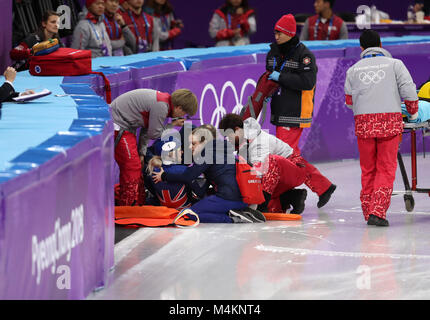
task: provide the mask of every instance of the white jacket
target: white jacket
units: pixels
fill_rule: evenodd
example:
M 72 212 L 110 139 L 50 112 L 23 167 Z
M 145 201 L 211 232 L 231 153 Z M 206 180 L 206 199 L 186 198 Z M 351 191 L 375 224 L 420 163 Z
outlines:
M 102 49 L 103 44 L 107 47 L 108 56 L 112 56 L 112 45 L 104 23 L 102 16 L 98 17 L 96 25 L 87 18 L 88 11 L 85 9 L 79 15 L 80 20 L 76 26 L 73 33 L 73 37 L 72 41 L 71 48 L 85 50 L 91 50 L 92 54 L 92 58 L 104 56 Z
M 286 143 L 274 136 L 262 130 L 260 125 L 256 119 L 249 117 L 244 122 L 244 138 L 249 140 L 248 149 L 248 161 L 252 164 L 260 163 L 264 163 L 269 155 L 278 155 L 287 158 L 293 153 L 293 149 Z
M 419 99 L 416 92 L 416 86 L 409 72 L 404 64 L 401 60 L 392 58 L 391 54 L 385 49 L 378 47 L 367 48 L 367 49 L 361 53 L 361 60 L 348 69 L 345 84 L 345 94 L 352 96 L 353 104 L 352 108 L 355 115 L 368 114 L 401 112 L 401 100 L 415 101 Z

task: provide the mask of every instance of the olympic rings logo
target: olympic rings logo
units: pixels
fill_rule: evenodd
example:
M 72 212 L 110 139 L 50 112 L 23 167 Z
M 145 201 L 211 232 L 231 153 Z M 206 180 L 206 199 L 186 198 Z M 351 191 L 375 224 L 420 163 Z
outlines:
M 239 96 L 235 86 L 232 81 L 225 82 L 221 90 L 219 98 L 214 85 L 211 83 L 206 84 L 201 94 L 199 112 L 201 125 L 209 123 L 203 119 L 203 108 L 207 114 L 208 107 L 204 108 L 204 103 L 206 97 L 206 93 L 212 92 L 215 102 L 216 106 L 211 115 L 210 122 L 213 126 L 218 127 L 219 122 L 224 116 L 227 112 L 224 103 L 224 96 L 226 92 L 229 87 L 232 91 L 235 99 L 235 104 L 231 112 L 232 113 L 239 114 L 243 106 L 243 102 L 246 104 L 248 97 L 245 97 L 245 101 L 243 100 L 244 98 L 245 91 L 248 85 L 252 85 L 254 90 L 256 87 L 256 82 L 252 79 L 247 79 L 242 85 Z
M 384 79 L 386 75 L 385 71 L 381 70 L 376 71 L 378 72 L 373 71 L 365 72 L 361 72 L 359 75 L 359 77 L 360 81 L 367 85 L 374 83 L 376 84 L 380 82 Z

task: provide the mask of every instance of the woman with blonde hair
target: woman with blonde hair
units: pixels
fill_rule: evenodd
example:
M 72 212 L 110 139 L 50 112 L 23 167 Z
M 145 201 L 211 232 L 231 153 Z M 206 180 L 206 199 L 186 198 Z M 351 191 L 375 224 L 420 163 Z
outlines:
M 173 182 L 166 182 L 166 181 L 155 184 L 151 179 L 153 174 L 162 171 L 177 174 L 183 174 L 187 167 L 187 166 L 181 164 L 181 143 L 178 141 L 168 141 L 161 145 L 161 156 L 156 155 L 151 158 L 147 164 L 145 184 L 148 190 L 154 197 L 147 200 L 146 204 L 160 205 L 179 210 L 190 207 L 191 205 L 205 196 L 207 189 L 207 184 L 205 181 L 201 181 L 202 183 L 195 181 L 189 183 Z

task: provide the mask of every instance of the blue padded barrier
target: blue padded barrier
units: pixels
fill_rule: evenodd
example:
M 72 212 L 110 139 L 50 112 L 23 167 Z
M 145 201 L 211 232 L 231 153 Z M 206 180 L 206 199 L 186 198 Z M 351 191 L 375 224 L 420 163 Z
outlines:
M 260 63 L 265 61 L 266 54 L 270 47 L 270 43 L 263 43 L 244 46 L 231 47 L 194 48 L 149 53 L 123 57 L 103 57 L 92 60 L 93 70 L 104 72 L 112 84 L 112 96 L 117 96 L 122 93 L 120 88 L 129 88 L 137 84 L 142 85 L 148 83 L 145 79 L 159 73 L 163 74 L 218 67 L 228 64 L 229 65 L 245 63 Z M 101 77 L 96 75 L 88 75 L 77 77 L 44 77 L 50 84 L 58 83 L 59 87 L 74 100 L 75 106 L 79 119 L 74 119 L 68 131 L 73 132 L 84 132 L 90 136 L 102 131 L 103 127 L 110 118 L 109 108 L 101 96 L 103 84 Z M 351 40 L 323 41 L 307 41 L 303 42 L 315 53 L 316 58 L 332 57 L 355 56 L 360 52 L 358 39 Z M 383 45 L 391 47 L 396 50 L 407 50 L 405 44 L 422 44 L 426 49 L 430 42 L 430 36 L 406 36 L 402 37 L 390 37 L 382 38 Z M 37 78 L 24 73 L 22 74 L 34 83 Z M 66 140 L 66 146 L 70 147 L 71 140 Z M 39 145 L 48 147 L 49 138 L 46 143 Z M 63 103 L 59 98 L 58 102 Z

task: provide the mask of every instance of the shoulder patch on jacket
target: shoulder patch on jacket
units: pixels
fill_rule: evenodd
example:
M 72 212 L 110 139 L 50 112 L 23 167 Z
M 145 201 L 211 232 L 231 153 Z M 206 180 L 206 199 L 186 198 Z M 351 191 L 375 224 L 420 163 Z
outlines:
M 308 57 L 303 58 L 303 61 L 302 61 L 304 65 L 309 65 L 311 62 L 311 58 L 307 56 Z

